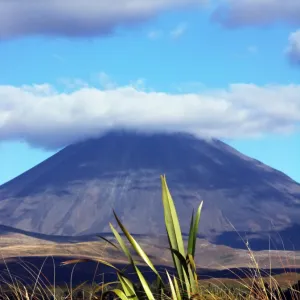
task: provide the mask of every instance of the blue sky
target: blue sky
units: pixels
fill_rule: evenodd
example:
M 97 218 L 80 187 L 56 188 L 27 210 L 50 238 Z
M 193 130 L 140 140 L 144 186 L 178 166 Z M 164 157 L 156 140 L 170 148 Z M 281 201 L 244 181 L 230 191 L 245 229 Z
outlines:
M 11 4 L 0 3 L 0 185 L 37 164 L 62 147 L 83 137 L 89 137 L 100 131 L 119 126 L 152 130 L 184 130 L 200 135 L 219 137 L 242 152 L 286 173 L 300 183 L 300 30 L 300 6 L 298 0 L 286 1 L 282 10 L 282 1 L 248 0 L 212 1 L 202 4 L 198 0 L 156 1 L 145 1 L 136 7 L 136 1 L 124 0 L 125 6 L 118 9 L 108 6 L 107 1 L 86 0 L 84 6 L 82 0 L 66 1 L 64 6 L 59 9 L 55 6 L 56 1 L 47 0 L 43 6 L 23 6 L 22 1 L 15 1 Z M 30 14 L 37 14 L 40 18 L 30 18 Z

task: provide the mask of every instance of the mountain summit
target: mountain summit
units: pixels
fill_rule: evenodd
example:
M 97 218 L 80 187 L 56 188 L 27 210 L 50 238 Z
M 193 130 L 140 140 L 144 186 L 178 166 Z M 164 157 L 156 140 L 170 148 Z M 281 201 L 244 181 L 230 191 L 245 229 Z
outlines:
M 300 185 L 284 174 L 242 154 L 219 140 L 200 139 L 188 134 L 178 133 L 171 134 L 163 133 L 149 134 L 121 131 L 108 133 L 98 138 L 91 139 L 68 146 L 43 162 L 0 187 L 0 222 L 4 225 L 44 234 L 69 235 L 84 235 L 110 231 L 109 222 L 115 221 L 111 210 L 114 209 L 130 232 L 137 234 L 164 234 L 165 230 L 161 197 L 160 174 L 165 174 L 182 224 L 184 233 L 188 233 L 191 212 L 204 200 L 203 210 L 200 223 L 200 234 L 211 240 L 217 240 L 229 245 L 234 245 L 234 241 L 238 236 L 235 231 L 260 239 L 273 232 L 290 232 L 289 228 L 300 225 Z M 290 239 L 289 233 L 283 238 Z

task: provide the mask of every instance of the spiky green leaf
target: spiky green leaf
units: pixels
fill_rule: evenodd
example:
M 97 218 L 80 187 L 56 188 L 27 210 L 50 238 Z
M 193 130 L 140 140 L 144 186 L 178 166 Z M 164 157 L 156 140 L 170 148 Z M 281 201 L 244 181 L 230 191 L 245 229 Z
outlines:
M 167 270 L 166 271 L 167 276 L 169 283 L 171 291 L 172 299 L 173 300 L 178 300 L 178 299 L 175 289 L 174 285 L 170 276 Z
M 127 239 L 130 243 L 135 251 L 145 262 L 157 276 L 162 283 L 162 280 L 160 275 L 147 255 L 141 247 L 132 236 L 128 231 L 124 225 L 122 223 L 116 214 L 114 210 L 113 212 L 117 222 Z
M 122 290 L 118 289 L 113 289 L 112 292 L 116 294 L 121 300 L 130 300 L 131 298 L 126 296 L 124 292 Z
M 175 249 L 180 252 L 182 256 L 185 256 L 184 245 L 181 231 L 179 222 L 174 203 L 168 188 L 165 176 L 161 176 L 162 190 L 162 199 L 164 210 L 165 223 L 168 237 L 170 246 L 170 248 Z M 180 262 L 176 256 L 172 255 L 174 262 L 175 267 L 177 271 L 179 277 L 182 282 L 184 279 L 182 268 Z
M 127 297 L 134 300 L 138 300 L 138 298 L 134 289 L 134 286 L 132 282 L 124 276 L 122 274 L 118 273 L 117 274 L 118 278 L 122 286 L 124 292 Z

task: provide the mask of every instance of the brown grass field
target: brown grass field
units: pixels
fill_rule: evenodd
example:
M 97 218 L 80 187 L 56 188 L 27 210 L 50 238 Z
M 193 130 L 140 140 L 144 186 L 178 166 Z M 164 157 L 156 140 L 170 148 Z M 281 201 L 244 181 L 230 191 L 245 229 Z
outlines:
M 104 259 L 112 263 L 127 263 L 127 260 L 123 253 L 118 251 L 108 243 L 100 239 L 96 241 L 72 243 L 59 243 L 48 241 L 26 236 L 21 234 L 8 234 L 0 236 L 0 250 L 2 258 L 9 259 L 20 257 L 40 256 L 42 257 L 49 256 L 99 258 Z M 233 249 L 226 246 L 214 245 L 202 239 L 198 239 L 195 260 L 196 264 L 200 268 L 220 270 L 224 269 L 253 267 L 253 263 L 248 250 Z M 260 268 L 283 268 L 286 270 L 292 270 L 300 267 L 300 252 L 272 250 L 270 251 L 261 251 L 253 252 L 256 262 Z M 152 260 L 157 265 L 170 266 L 172 263 L 170 252 L 165 246 L 168 242 L 164 236 L 155 238 L 137 238 L 137 240 Z

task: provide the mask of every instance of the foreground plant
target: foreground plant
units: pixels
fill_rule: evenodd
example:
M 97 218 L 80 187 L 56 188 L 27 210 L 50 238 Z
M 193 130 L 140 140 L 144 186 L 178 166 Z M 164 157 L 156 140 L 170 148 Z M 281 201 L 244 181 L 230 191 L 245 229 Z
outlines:
M 199 288 L 194 257 L 195 255 L 196 243 L 201 212 L 203 201 L 200 204 L 196 213 L 196 217 L 192 214 L 190 225 L 189 236 L 188 240 L 187 255 L 185 252 L 183 239 L 179 222 L 175 206 L 171 195 L 168 188 L 165 176 L 161 176 L 162 186 L 162 198 L 164 209 L 164 214 L 167 233 L 174 266 L 176 270 L 179 281 L 180 289 L 179 288 L 177 280 L 175 276 L 173 278 L 173 283 L 168 273 L 168 277 L 171 289 L 173 299 L 182 299 L 182 296 L 187 297 L 189 300 L 199 294 Z M 184 292 L 183 296 L 180 291 Z
M 161 176 L 162 192 L 162 199 L 164 211 L 164 216 L 167 234 L 169 243 L 169 247 L 173 260 L 174 267 L 176 271 L 176 275 L 171 275 L 166 271 L 170 293 L 173 300 L 193 299 L 201 294 L 200 293 L 196 271 L 196 267 L 194 258 L 195 254 L 197 236 L 202 206 L 203 202 L 201 202 L 195 216 L 194 211 L 191 218 L 188 242 L 187 251 L 185 251 L 183 238 L 175 206 L 172 197 L 168 188 L 165 176 Z M 116 248 L 122 250 L 127 257 L 130 264 L 135 271 L 145 294 L 146 299 L 153 300 L 166 297 L 166 286 L 157 270 L 145 252 L 122 223 L 114 211 L 113 212 L 116 220 L 126 239 L 132 247 L 135 252 L 149 267 L 156 275 L 159 295 L 154 296 L 149 284 L 142 273 L 128 248 L 125 241 L 111 223 L 109 225 L 119 245 L 118 246 L 102 237 L 106 241 Z M 121 285 L 122 289 L 114 289 L 110 291 L 114 293 L 121 299 L 138 299 L 136 287 L 132 281 L 125 275 L 123 271 L 115 267 L 111 264 L 101 259 L 92 259 L 111 267 L 116 270 L 119 281 Z M 87 261 L 87 259 L 78 259 L 64 262 L 66 264 L 77 263 Z

